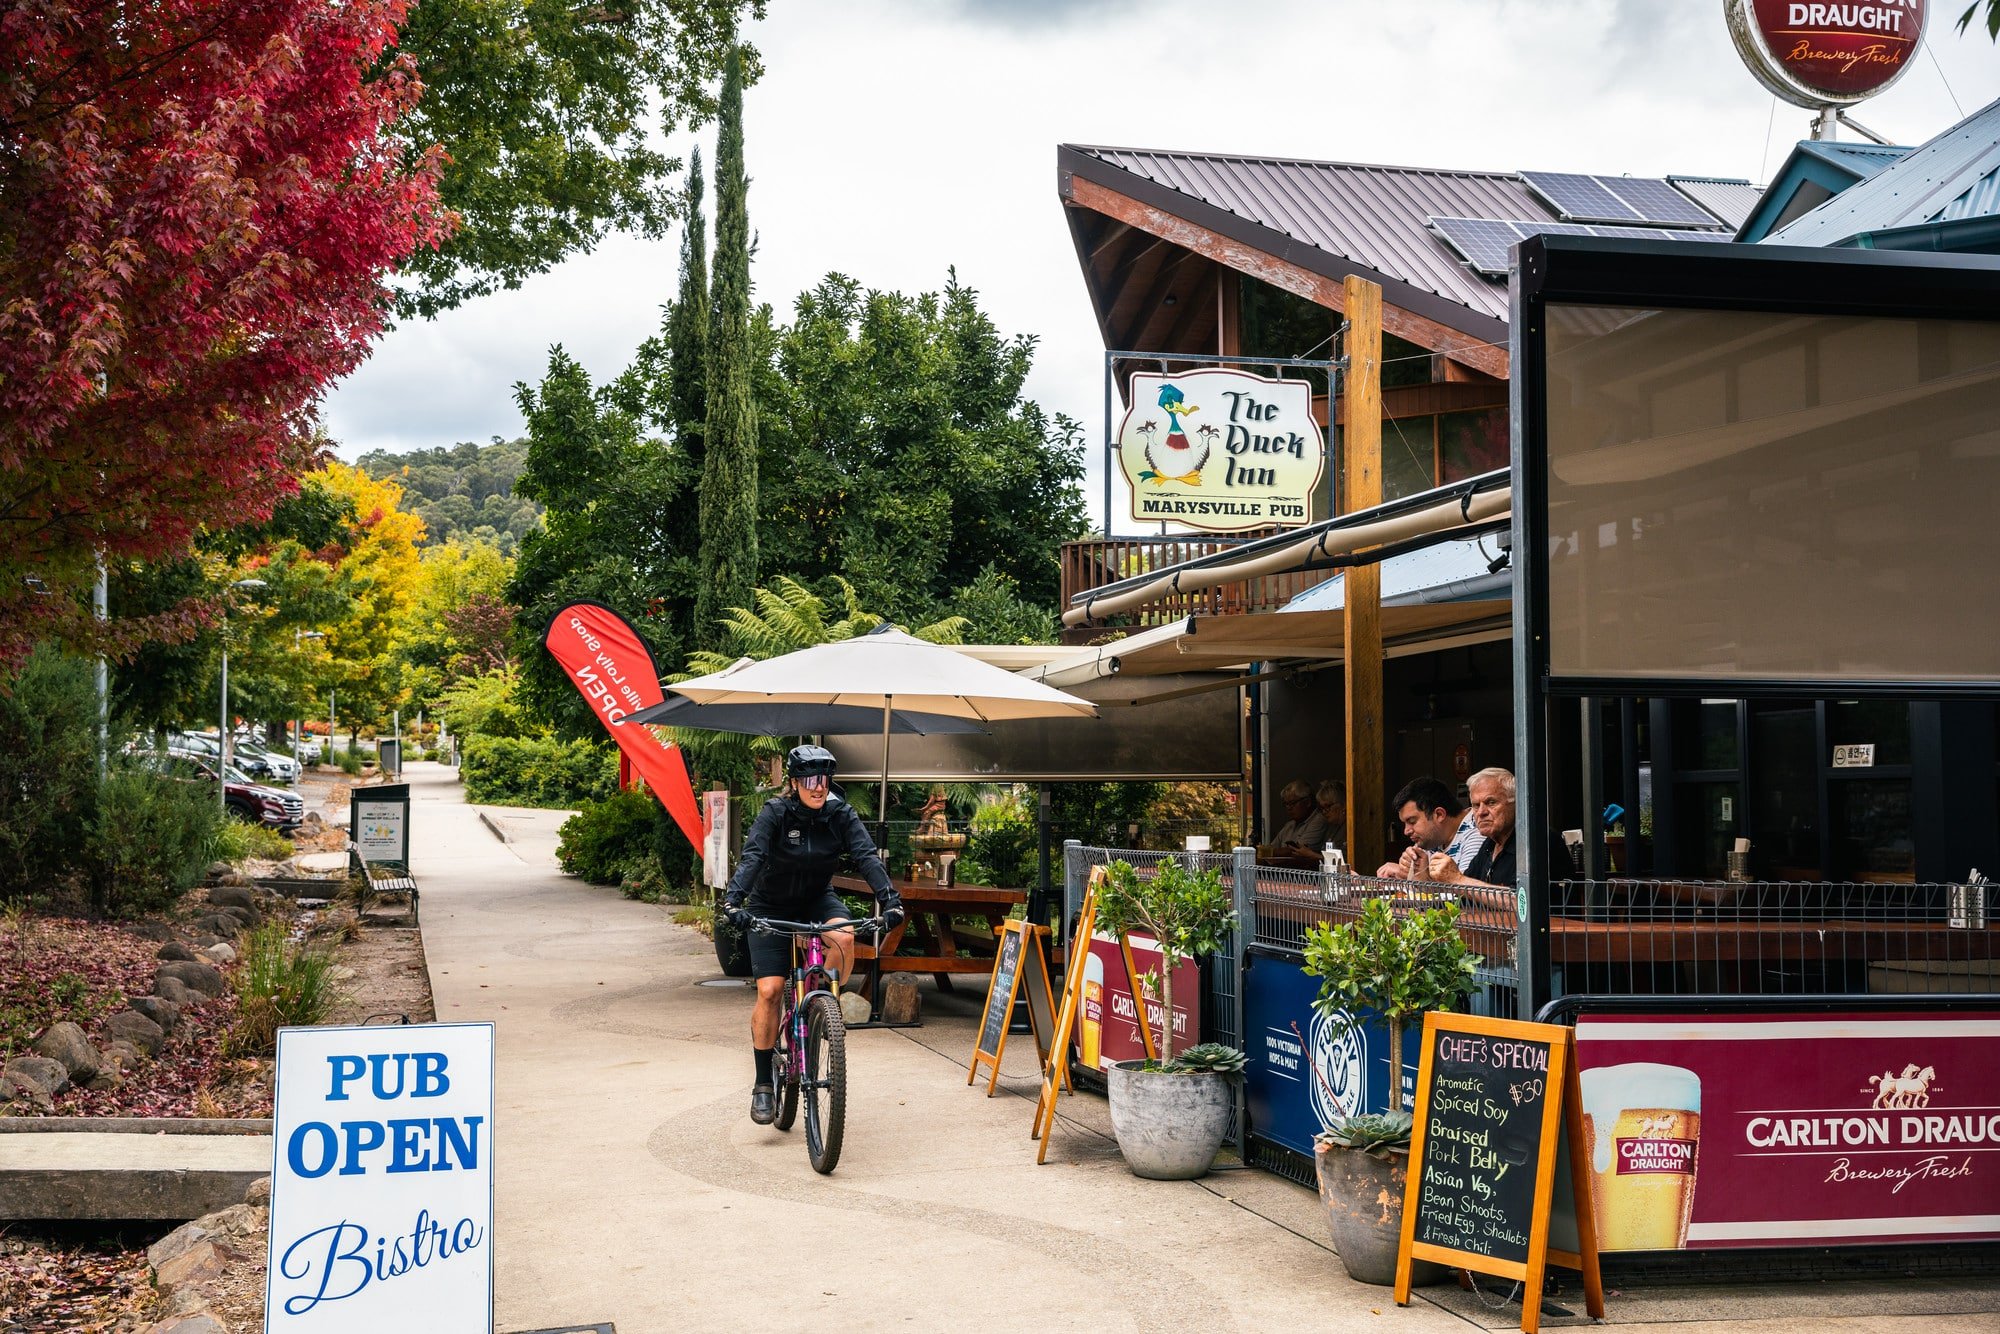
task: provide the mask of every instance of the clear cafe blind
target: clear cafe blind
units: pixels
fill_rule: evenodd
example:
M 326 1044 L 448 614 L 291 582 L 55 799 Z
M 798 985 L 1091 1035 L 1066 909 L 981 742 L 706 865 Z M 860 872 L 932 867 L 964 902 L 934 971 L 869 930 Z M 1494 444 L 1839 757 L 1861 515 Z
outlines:
M 1550 670 L 1555 678 L 2000 682 L 2000 323 L 1625 308 L 1551 303 L 1546 307 Z

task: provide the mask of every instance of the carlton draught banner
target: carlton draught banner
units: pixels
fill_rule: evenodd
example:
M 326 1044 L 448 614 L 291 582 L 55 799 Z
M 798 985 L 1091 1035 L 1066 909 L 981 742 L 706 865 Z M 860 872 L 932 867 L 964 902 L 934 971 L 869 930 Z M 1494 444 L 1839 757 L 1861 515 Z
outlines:
M 597 602 L 576 602 L 561 609 L 552 617 L 544 637 L 545 645 L 595 712 L 630 764 L 651 789 L 697 851 L 703 848 L 704 829 L 683 756 L 677 746 L 660 741 L 649 727 L 617 725 L 625 716 L 664 701 L 655 664 L 633 627 L 615 611 Z

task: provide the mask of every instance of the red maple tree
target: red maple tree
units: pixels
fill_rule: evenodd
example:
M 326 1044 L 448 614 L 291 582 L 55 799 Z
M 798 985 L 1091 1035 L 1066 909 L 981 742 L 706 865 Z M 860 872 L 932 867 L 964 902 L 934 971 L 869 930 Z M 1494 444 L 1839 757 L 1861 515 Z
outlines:
M 199 528 L 259 521 L 291 490 L 316 450 L 315 404 L 322 389 L 359 364 L 384 323 L 395 264 L 444 236 L 452 220 L 437 202 L 438 154 L 412 163 L 383 131 L 422 91 L 408 64 L 385 58 L 407 7 L 403 0 L 0 0 L 0 667 L 47 635 L 90 641 L 89 610 L 78 596 L 96 560 L 148 560 L 185 550 Z M 124 643 L 198 617 L 188 609 L 123 631 Z

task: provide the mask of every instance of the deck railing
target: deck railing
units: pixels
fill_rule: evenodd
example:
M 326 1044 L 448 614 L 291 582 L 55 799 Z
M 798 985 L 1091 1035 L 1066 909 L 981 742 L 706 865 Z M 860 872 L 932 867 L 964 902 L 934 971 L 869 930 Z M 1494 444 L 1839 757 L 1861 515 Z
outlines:
M 1060 551 L 1062 607 L 1068 609 L 1076 596 L 1140 575 L 1155 573 L 1195 559 L 1231 549 L 1276 531 L 1268 530 L 1224 538 L 1185 534 L 1149 537 L 1120 537 L 1064 543 Z M 1168 595 L 1148 601 L 1119 614 L 1119 624 L 1144 627 L 1168 623 L 1192 615 L 1238 614 L 1278 610 L 1300 593 L 1339 573 L 1332 569 L 1289 572 L 1230 582 L 1184 594 Z M 1068 633 L 1071 639 L 1086 639 L 1102 632 L 1102 627 L 1087 626 Z

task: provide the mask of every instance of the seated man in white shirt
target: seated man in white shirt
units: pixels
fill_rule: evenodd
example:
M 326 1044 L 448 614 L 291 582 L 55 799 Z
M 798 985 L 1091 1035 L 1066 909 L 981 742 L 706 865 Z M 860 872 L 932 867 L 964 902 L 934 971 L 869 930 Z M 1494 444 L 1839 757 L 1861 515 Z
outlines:
M 1434 777 L 1425 776 L 1410 781 L 1394 797 L 1392 805 L 1411 844 L 1397 860 L 1385 863 L 1376 872 L 1377 877 L 1416 880 L 1431 880 L 1430 861 L 1433 853 L 1448 855 L 1461 872 L 1473 862 L 1486 839 L 1479 831 L 1469 808 L 1461 808 L 1451 787 Z

